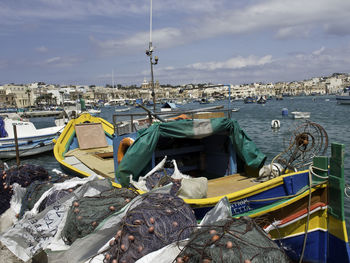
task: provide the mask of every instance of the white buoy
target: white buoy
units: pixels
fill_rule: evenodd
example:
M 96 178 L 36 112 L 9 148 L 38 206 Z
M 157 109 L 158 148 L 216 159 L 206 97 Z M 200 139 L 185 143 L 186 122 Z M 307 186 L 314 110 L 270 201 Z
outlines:
M 271 128 L 274 129 L 279 129 L 280 127 L 280 121 L 278 120 L 272 120 L 271 124 Z

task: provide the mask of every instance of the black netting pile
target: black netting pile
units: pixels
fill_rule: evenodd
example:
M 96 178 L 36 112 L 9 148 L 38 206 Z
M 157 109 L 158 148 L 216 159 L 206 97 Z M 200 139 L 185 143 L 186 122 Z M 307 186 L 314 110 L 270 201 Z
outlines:
M 48 190 L 56 183 L 60 183 L 72 178 L 64 174 L 57 175 L 55 174 L 48 177 L 47 180 L 41 181 L 43 180 L 38 180 L 33 182 L 26 188 L 26 192 L 24 197 L 23 197 L 21 206 L 20 217 L 22 217 L 26 211 L 31 210 L 44 193 Z M 42 211 L 47 207 L 66 195 L 74 190 L 77 187 L 70 189 L 59 190 L 55 191 L 46 197 L 39 205 L 38 212 Z
M 68 214 L 65 226 L 62 232 L 62 237 L 66 244 L 71 244 L 78 238 L 84 237 L 92 232 L 97 227 L 99 223 L 110 215 L 119 210 L 137 196 L 137 193 L 125 188 L 114 188 L 98 195 L 90 197 L 84 197 L 73 202 Z
M 142 202 L 135 207 L 131 207 L 119 225 L 116 232 L 115 238 L 110 241 L 110 247 L 105 254 L 104 262 L 132 263 L 150 252 L 157 250 L 175 241 L 188 238 L 197 223 L 192 209 L 181 199 L 175 196 L 168 194 L 162 194 L 150 193 L 142 197 Z
M 11 197 L 13 193 L 12 188 L 12 184 L 17 183 L 23 187 L 27 187 L 29 185 L 34 181 L 39 180 L 48 180 L 49 174 L 47 170 L 40 166 L 33 165 L 29 164 L 24 164 L 17 167 L 12 167 L 6 170 L 1 170 L 0 187 L 0 216 L 4 212 L 10 207 L 10 203 Z
M 242 217 L 238 219 L 228 219 L 219 221 L 210 226 L 204 226 L 193 232 L 187 245 L 175 260 L 177 262 L 195 263 L 200 262 L 222 263 L 263 262 L 290 262 L 283 250 L 274 243 L 267 235 L 251 218 L 246 217 Z
M 146 180 L 146 186 L 149 191 L 156 188 L 164 186 L 170 183 L 173 183 L 170 193 L 172 195 L 176 195 L 181 186 L 181 180 L 174 179 L 169 176 L 175 171 L 172 169 L 167 168 L 160 171 L 155 172 L 147 177 L 145 180 Z

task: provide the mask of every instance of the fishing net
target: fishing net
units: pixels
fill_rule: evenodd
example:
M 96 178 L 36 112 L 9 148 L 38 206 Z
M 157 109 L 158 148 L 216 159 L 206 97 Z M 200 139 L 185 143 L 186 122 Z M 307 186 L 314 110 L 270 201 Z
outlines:
M 90 197 L 83 197 L 80 199 L 74 201 L 68 213 L 66 223 L 62 232 L 62 238 L 66 244 L 70 245 L 78 238 L 84 237 L 92 232 L 97 227 L 99 223 L 110 215 L 119 210 L 137 196 L 137 193 L 131 190 L 124 188 L 115 188 L 105 191 L 98 195 Z
M 50 189 L 55 183 L 63 182 L 71 178 L 67 175 L 63 174 L 57 175 L 53 175 L 48 177 L 48 179 L 43 181 L 39 180 L 33 182 L 26 188 L 26 192 L 22 200 L 21 206 L 20 219 L 24 214 L 25 212 L 32 209 L 36 203 L 46 191 Z M 76 188 L 58 191 L 55 191 L 44 199 L 40 204 L 38 208 L 38 212 L 42 211 L 47 207 L 74 190 Z
M 157 171 L 150 175 L 145 179 L 146 183 L 146 186 L 149 191 L 156 188 L 164 186 L 170 183 L 173 183 L 170 192 L 171 195 L 176 195 L 176 194 L 179 190 L 181 186 L 181 179 L 174 179 L 169 176 L 170 173 L 170 175 L 173 173 L 173 169 L 164 169 L 161 171 Z
M 12 183 L 17 183 L 23 187 L 27 187 L 29 185 L 34 181 L 39 180 L 43 181 L 48 179 L 49 175 L 48 171 L 43 168 L 44 167 L 28 164 L 24 164 L 17 167 L 12 167 L 6 170 L 1 170 L 0 187 L 0 214 L 6 211 L 10 206 L 10 200 L 13 193 L 12 188 Z
M 196 263 L 199 262 L 225 263 L 260 262 L 290 262 L 283 249 L 279 248 L 255 222 L 250 217 L 242 217 L 238 219 L 227 219 L 219 221 L 210 226 L 203 226 L 199 229 L 193 232 L 188 243 L 176 259 L 176 262 Z
M 131 207 L 118 226 L 115 238 L 110 241 L 110 246 L 104 256 L 104 262 L 132 263 L 150 252 L 157 250 L 175 241 L 188 238 L 192 231 L 192 227 L 197 225 L 193 210 L 180 198 L 169 194 L 149 193 L 142 197 L 141 203 L 133 208 Z

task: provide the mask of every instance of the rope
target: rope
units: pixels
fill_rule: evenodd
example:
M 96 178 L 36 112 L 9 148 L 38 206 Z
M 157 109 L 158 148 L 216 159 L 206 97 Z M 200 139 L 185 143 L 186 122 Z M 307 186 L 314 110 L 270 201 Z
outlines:
M 347 192 L 347 189 L 350 189 L 350 185 L 346 184 L 345 189 L 344 187 L 344 192 L 347 197 L 350 198 L 350 196 Z
M 324 169 L 310 165 L 309 168 L 309 170 L 312 175 L 321 179 L 325 179 L 326 180 L 330 177 L 326 176 L 321 176 L 317 174 L 312 170 L 315 169 L 316 169 L 323 172 L 328 172 L 328 169 Z
M 299 261 L 299 263 L 301 263 L 303 259 L 306 246 L 308 231 L 309 227 L 310 215 L 311 199 L 312 195 L 311 186 L 312 183 L 311 170 L 310 170 L 308 178 L 309 180 L 309 193 L 308 206 L 307 208 L 308 212 L 307 217 L 307 221 L 305 227 L 305 233 L 304 238 L 302 252 Z

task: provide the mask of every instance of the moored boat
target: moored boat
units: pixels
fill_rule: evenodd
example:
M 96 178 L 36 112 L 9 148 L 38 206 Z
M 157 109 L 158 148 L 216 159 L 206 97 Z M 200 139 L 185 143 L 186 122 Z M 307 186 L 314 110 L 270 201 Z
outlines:
M 336 96 L 336 98 L 337 104 L 350 105 L 350 87 L 346 87 L 341 94 Z
M 102 119 L 83 114 L 78 118 L 70 121 L 56 143 L 54 151 L 56 158 L 65 169 L 81 176 L 89 176 L 94 173 L 111 179 L 115 187 L 129 186 L 131 173 L 134 181 L 153 168 L 164 155 L 176 159 L 181 172 L 197 177 L 206 177 L 208 181 L 207 197 L 183 199 L 194 208 L 196 216 L 199 220 L 224 197 L 228 198 L 233 216 L 247 215 L 258 219 L 267 218 L 262 225 L 273 239 L 281 241 L 291 257 L 296 261 L 302 257 L 305 261 L 316 262 L 336 262 L 340 256 L 349 263 L 349 249 L 344 217 L 338 217 L 331 213 L 333 199 L 326 196 L 329 191 L 337 195 L 344 191 L 334 190 L 334 180 L 344 183 L 344 179 L 335 179 L 331 176 L 327 177 L 329 165 L 325 161 L 321 167 L 316 161 L 313 169 L 292 173 L 288 173 L 263 182 L 256 181 L 257 170 L 263 163 L 265 157 L 234 121 L 222 118 L 199 120 L 183 120 L 164 123 L 155 123 L 138 135 L 136 132 L 113 137 L 114 129 L 112 125 Z M 91 130 L 95 123 L 99 125 L 99 136 L 95 137 L 95 133 L 84 136 L 91 141 L 99 141 L 105 135 L 105 144 L 84 146 L 84 140 L 79 142 L 79 137 L 83 138 L 84 134 L 79 129 Z M 311 172 L 317 170 L 324 171 L 322 180 L 318 177 L 310 177 Z M 331 163 L 330 175 L 341 165 L 340 161 Z M 344 204 L 340 202 L 336 209 L 342 209 Z M 341 155 L 332 150 L 336 156 Z M 334 249 L 340 249 L 336 254 Z M 100 171 L 101 167 L 107 171 Z M 99 159 L 100 163 L 95 162 Z
M 311 113 L 309 112 L 304 112 L 295 111 L 291 112 L 291 113 L 294 119 L 306 119 L 310 118 Z
M 52 140 L 57 137 L 62 130 L 63 130 L 64 126 L 59 126 L 37 129 L 32 122 L 7 118 L 3 119 L 0 116 L 0 159 L 5 159 L 12 158 L 16 157 L 16 146 L 14 130 L 13 126 L 16 126 L 17 139 L 19 156 L 29 156 L 49 151 L 53 149 L 53 144 Z
M 249 96 L 244 98 L 244 103 L 246 104 L 255 103 L 256 101 L 257 100 L 253 97 Z

